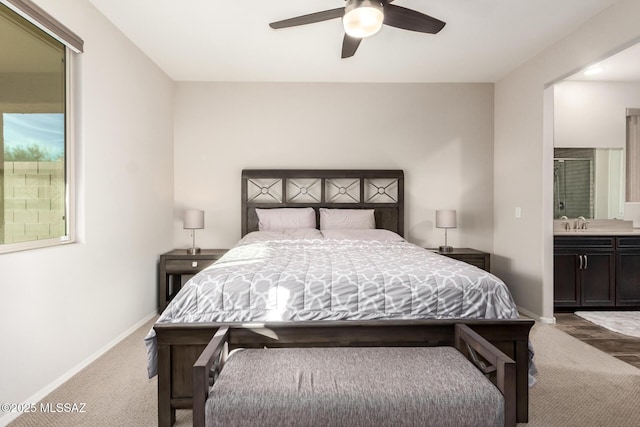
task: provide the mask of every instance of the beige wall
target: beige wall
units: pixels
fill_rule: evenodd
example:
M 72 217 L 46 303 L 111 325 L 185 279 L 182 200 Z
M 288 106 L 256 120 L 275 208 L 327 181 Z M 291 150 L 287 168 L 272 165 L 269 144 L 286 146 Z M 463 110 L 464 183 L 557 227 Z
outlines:
M 0 255 L 0 314 L 0 402 L 33 402 L 106 349 L 133 327 L 154 313 L 157 305 L 156 265 L 159 254 L 171 248 L 171 214 L 173 202 L 172 81 L 87 2 L 38 0 L 38 4 L 85 39 L 85 53 L 78 56 L 74 68 L 77 80 L 74 97 L 77 114 L 74 131 L 76 135 L 78 243 L 44 249 Z M 1 414 L 0 425 L 16 414 Z
M 495 169 L 494 252 L 493 265 L 497 274 L 508 282 L 518 304 L 529 313 L 551 321 L 553 315 L 553 250 L 552 229 L 553 113 L 552 108 L 553 92 L 551 88 L 545 94 L 545 86 L 560 79 L 629 45 L 640 38 L 640 28 L 637 24 L 637 18 L 640 14 L 640 2 L 631 0 L 621 2 L 607 9 L 580 27 L 568 37 L 549 48 L 511 73 L 496 84 L 495 99 Z M 514 213 L 515 207 L 522 207 L 522 218 L 516 219 Z
M 175 99 L 175 186 L 174 242 L 177 247 L 190 247 L 189 233 L 181 228 L 183 208 L 198 208 L 206 210 L 206 229 L 197 232 L 197 244 L 201 247 L 230 247 L 240 238 L 240 175 L 243 168 L 396 168 L 405 170 L 406 214 L 406 237 L 412 242 L 433 247 L 444 243 L 444 232 L 434 228 L 435 209 L 458 209 L 459 229 L 449 231 L 449 242 L 455 246 L 468 246 L 490 251 L 492 243 L 493 175 L 493 84 L 429 84 L 177 83 Z

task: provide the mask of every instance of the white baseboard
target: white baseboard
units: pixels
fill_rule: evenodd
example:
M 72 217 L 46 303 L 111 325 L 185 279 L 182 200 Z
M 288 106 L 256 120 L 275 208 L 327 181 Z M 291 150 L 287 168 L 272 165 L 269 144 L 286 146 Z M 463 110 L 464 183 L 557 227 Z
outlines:
M 24 403 L 24 405 L 35 403 L 40 401 L 53 391 L 90 364 L 96 360 L 151 319 L 158 314 L 155 309 L 153 312 L 147 315 L 142 319 L 119 335 L 94 353 L 52 382 L 27 399 Z M 0 417 L 0 427 L 5 427 L 12 421 L 20 416 L 22 412 L 10 412 Z
M 554 324 L 557 322 L 556 321 L 555 317 L 548 318 L 544 317 L 542 317 L 534 313 L 519 306 L 517 308 L 519 313 L 523 315 L 533 319 L 539 322 L 547 324 Z

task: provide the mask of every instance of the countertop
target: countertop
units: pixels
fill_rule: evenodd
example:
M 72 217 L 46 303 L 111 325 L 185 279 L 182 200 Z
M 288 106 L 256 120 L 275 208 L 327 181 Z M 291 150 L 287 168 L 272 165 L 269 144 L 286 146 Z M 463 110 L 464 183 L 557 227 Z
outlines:
M 554 236 L 563 236 L 574 237 L 583 235 L 586 236 L 640 236 L 640 228 L 635 228 L 631 230 L 572 230 L 568 231 L 558 230 L 554 230 Z
M 613 219 L 586 219 L 587 229 L 575 229 L 576 225 L 583 225 L 578 219 L 554 219 L 554 236 L 566 236 L 575 237 L 580 235 L 589 236 L 640 236 L 640 228 L 633 228 L 633 221 Z M 568 232 L 564 228 L 568 223 L 571 228 Z

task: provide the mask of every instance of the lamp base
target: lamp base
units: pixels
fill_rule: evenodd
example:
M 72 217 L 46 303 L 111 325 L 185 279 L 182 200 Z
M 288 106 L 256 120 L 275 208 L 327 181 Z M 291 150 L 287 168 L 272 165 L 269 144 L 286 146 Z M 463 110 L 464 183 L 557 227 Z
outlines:
M 201 249 L 197 247 L 193 247 L 186 250 L 187 252 L 187 254 L 193 255 L 197 254 L 201 252 Z
M 453 251 L 453 247 L 451 246 L 439 246 L 439 251 L 442 252 L 451 252 Z

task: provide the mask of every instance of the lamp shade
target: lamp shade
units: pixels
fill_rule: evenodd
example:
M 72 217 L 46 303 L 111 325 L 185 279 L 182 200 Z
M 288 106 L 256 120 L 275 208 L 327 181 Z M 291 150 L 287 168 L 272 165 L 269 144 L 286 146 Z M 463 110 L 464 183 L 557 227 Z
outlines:
M 378 32 L 382 27 L 384 18 L 383 7 L 380 1 L 370 0 L 348 0 L 345 9 L 345 13 L 343 17 L 343 24 L 345 31 L 349 36 L 357 38 L 362 38 L 370 36 Z
M 204 210 L 189 209 L 184 211 L 184 222 L 183 229 L 204 229 Z
M 456 210 L 436 210 L 436 228 L 456 228 L 457 224 L 456 214 Z

